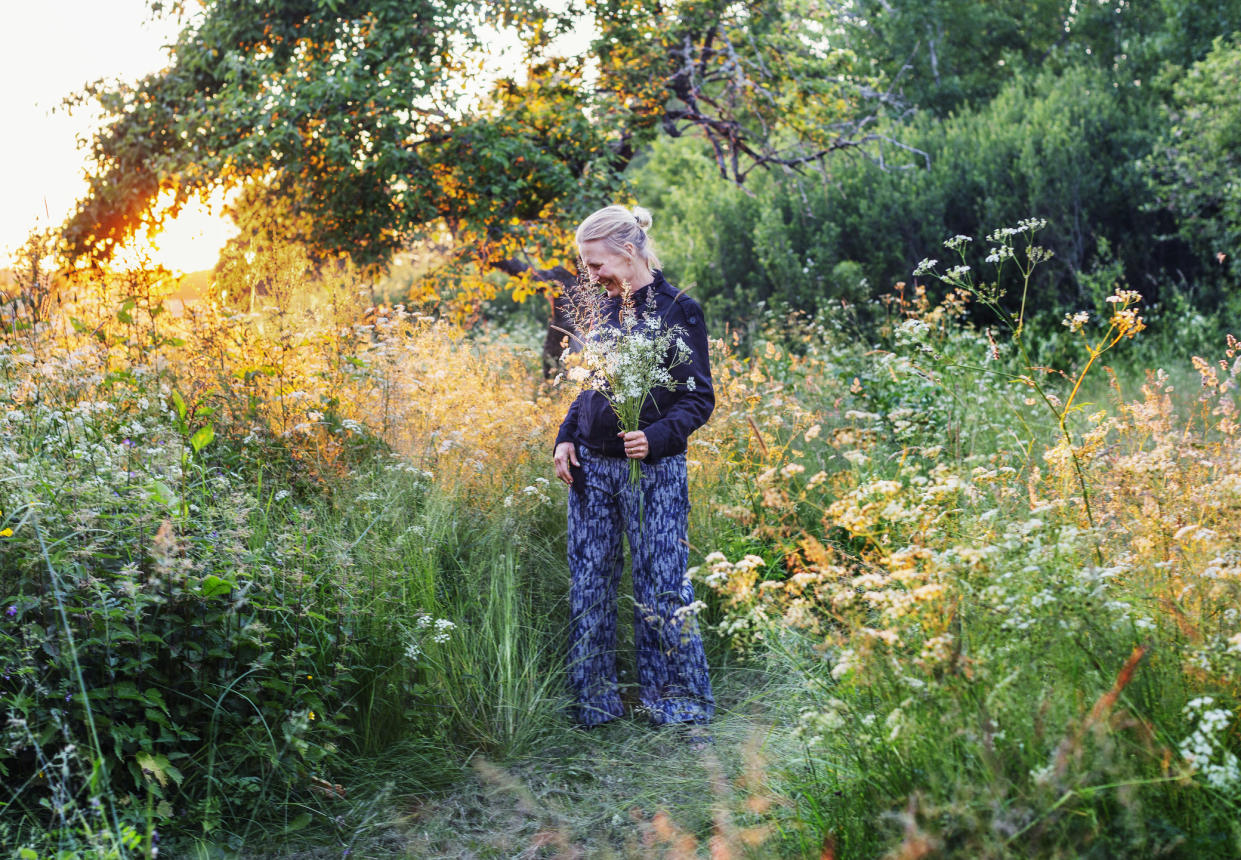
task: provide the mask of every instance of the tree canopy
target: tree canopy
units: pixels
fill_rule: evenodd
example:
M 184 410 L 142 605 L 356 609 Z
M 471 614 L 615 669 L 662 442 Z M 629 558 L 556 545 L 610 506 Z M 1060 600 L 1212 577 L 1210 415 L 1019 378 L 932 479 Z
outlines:
M 709 140 L 719 172 L 738 183 L 758 165 L 798 169 L 821 162 L 831 151 L 875 140 L 870 122 L 892 99 L 863 74 L 817 0 L 700 0 L 670 4 L 649 0 L 579 0 L 557 15 L 532 0 L 487 3 L 456 0 L 211 0 L 186 20 L 165 69 L 132 85 L 95 84 L 82 95 L 100 102 L 107 120 L 90 144 L 96 164 L 88 192 L 63 230 L 70 256 L 105 259 L 140 226 L 157 223 L 160 194 L 171 194 L 173 213 L 191 197 L 222 187 L 259 183 L 290 212 L 289 236 L 324 254 L 345 254 L 357 265 L 382 267 L 399 248 L 427 229 L 448 229 L 483 261 L 510 260 L 518 249 L 533 262 L 564 259 L 564 237 L 555 229 L 617 193 L 617 175 L 654 136 L 697 130 Z M 502 33 L 522 44 L 527 67 L 523 79 L 495 77 L 480 60 L 490 33 Z M 553 38 L 581 19 L 593 22 L 594 38 L 562 57 L 548 50 Z M 157 14 L 183 14 L 183 5 L 156 6 Z

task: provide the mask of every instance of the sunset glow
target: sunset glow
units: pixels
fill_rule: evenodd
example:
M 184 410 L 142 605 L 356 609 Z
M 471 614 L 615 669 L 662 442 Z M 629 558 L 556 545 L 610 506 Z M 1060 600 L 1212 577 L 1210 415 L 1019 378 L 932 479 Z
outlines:
M 174 272 L 187 273 L 213 268 L 223 245 L 238 232 L 236 226 L 221 212 L 226 198 L 224 194 L 215 194 L 207 204 L 194 200 L 185 206 L 175 219 L 169 219 L 162 230 L 153 235 L 147 234 L 136 236 L 117 256 L 117 262 L 137 262 L 145 258 Z
M 0 106 L 10 133 L 0 138 L 0 197 L 5 204 L 0 214 L 0 268 L 7 267 L 31 230 L 59 227 L 87 188 L 83 176 L 89 165 L 80 141 L 88 138 L 99 121 L 98 111 L 84 106 L 69 114 L 61 102 L 93 80 L 118 78 L 132 80 L 160 69 L 167 62 L 163 46 L 175 38 L 176 22 L 170 19 L 152 21 L 144 0 L 109 0 L 108 4 L 71 0 L 55 4 L 18 4 L 5 11 L 10 33 L 40 33 L 56 28 L 57 40 L 13 38 L 0 55 L 0 73 L 13 84 L 0 90 Z M 190 272 L 213 267 L 220 247 L 234 231 L 215 200 L 211 209 L 198 203 L 189 206 L 156 237 L 138 237 L 124 256 L 136 256 L 148 249 L 153 260 L 173 270 Z

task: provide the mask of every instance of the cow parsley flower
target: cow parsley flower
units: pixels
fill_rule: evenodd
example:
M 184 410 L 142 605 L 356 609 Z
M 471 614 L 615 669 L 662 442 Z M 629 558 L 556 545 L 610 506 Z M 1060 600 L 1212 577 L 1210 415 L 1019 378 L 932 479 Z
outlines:
M 1062 322 L 1070 331 L 1075 333 L 1081 331 L 1083 327 L 1089 320 L 1089 313 L 1085 311 L 1081 311 L 1071 314 L 1066 313 Z

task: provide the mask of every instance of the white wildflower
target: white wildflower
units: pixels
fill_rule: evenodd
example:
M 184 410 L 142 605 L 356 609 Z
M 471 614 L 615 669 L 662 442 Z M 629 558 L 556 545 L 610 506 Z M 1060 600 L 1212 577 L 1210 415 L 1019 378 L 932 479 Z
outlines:
M 1083 327 L 1089 320 L 1089 313 L 1085 311 L 1080 311 L 1072 314 L 1066 313 L 1061 323 L 1075 333 L 1081 331 Z
M 706 604 L 700 600 L 696 600 L 685 606 L 679 608 L 674 611 L 674 618 L 678 623 L 682 623 L 688 618 L 695 617 L 706 608 Z
M 902 336 L 915 341 L 922 339 L 928 333 L 930 329 L 929 325 L 921 320 L 915 319 L 907 319 L 901 324 L 897 330 L 898 335 Z

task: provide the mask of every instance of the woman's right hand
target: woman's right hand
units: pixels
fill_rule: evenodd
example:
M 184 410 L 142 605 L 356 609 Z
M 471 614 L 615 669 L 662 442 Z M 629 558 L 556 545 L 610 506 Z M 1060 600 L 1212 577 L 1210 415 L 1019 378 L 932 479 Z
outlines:
M 561 442 L 556 446 L 553 459 L 556 476 L 568 486 L 572 486 L 573 479 L 569 466 L 580 466 L 576 453 L 575 443 L 567 442 Z

